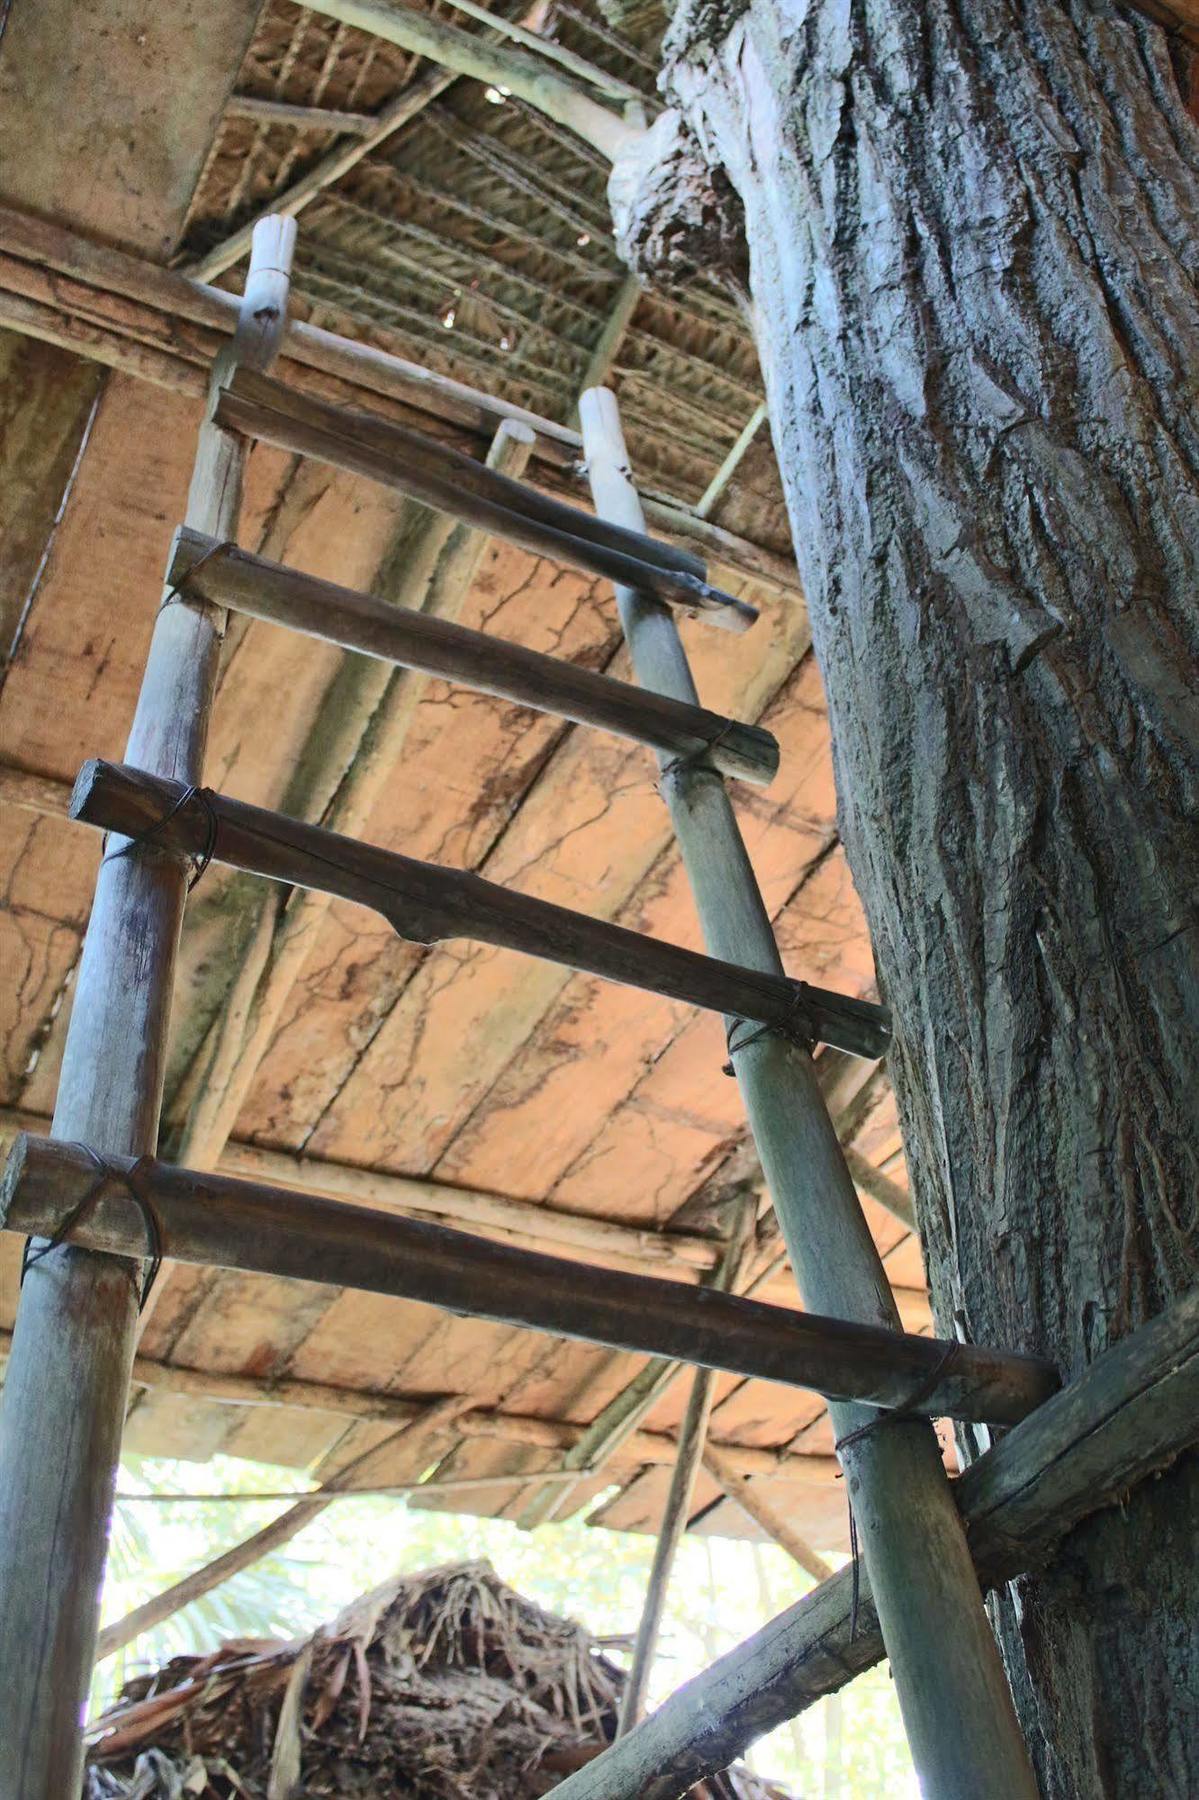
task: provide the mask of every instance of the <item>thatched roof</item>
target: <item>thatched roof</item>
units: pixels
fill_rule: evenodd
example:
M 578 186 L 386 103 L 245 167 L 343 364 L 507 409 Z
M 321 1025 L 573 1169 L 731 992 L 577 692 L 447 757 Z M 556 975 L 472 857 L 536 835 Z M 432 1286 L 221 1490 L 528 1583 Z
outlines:
M 312 922 L 285 1002 L 265 1022 L 220 1167 L 408 1209 L 589 1262 L 609 1251 L 562 1239 L 570 1228 L 623 1229 L 626 1265 L 693 1283 L 713 1262 L 741 1194 L 762 1195 L 759 1299 L 796 1304 L 789 1271 L 764 1275 L 775 1242 L 718 1019 L 479 945 L 413 946 L 362 909 L 337 903 Z M 105 373 L 67 351 L 0 334 L 0 380 L 18 472 L 0 486 L 0 512 L 19 492 L 25 525 L 0 576 L 8 662 L 0 668 L 0 1046 L 0 1139 L 51 1114 L 99 844 L 60 815 L 85 757 L 121 759 L 173 529 L 183 513 L 200 409 L 194 392 Z M 461 1392 L 502 1428 L 445 1441 L 439 1478 L 496 1482 L 420 1503 L 512 1516 L 539 1490 L 535 1478 L 639 1369 L 639 1359 L 351 1292 L 180 1266 L 161 1279 L 144 1330 L 126 1441 L 132 1451 L 204 1459 L 218 1450 L 327 1477 L 395 1429 L 394 1409 Z M 605 230 L 604 174 L 582 143 L 459 80 L 300 214 L 296 309 L 568 423 L 575 393 L 624 277 Z M 186 50 L 187 93 L 213 123 L 209 144 L 162 190 L 162 165 L 194 143 L 171 125 L 178 66 L 140 60 L 88 10 L 92 61 L 68 64 L 50 112 L 23 114 L 23 155 L 4 162 L 0 195 L 150 255 L 169 238 L 185 266 L 318 160 L 330 137 L 245 117 L 236 94 L 371 112 L 430 72 L 389 47 L 282 0 L 224 0 L 203 10 L 161 0 L 152 28 Z M 649 757 L 639 748 L 431 680 L 408 688 L 417 702 L 357 835 L 697 948 L 699 931 Z M 852 994 L 873 992 L 871 949 L 837 832 L 828 723 L 800 592 L 725 574 L 762 612 L 744 637 L 684 626 L 704 703 L 772 728 L 783 750 L 774 786 L 733 794 L 789 971 Z M 613 369 L 639 482 L 694 504 L 761 394 L 750 333 L 727 295 L 699 279 L 676 294 L 643 294 Z M 345 726 L 362 669 L 332 648 L 244 619 L 230 629 L 209 746 L 209 783 L 252 803 L 324 816 L 355 765 Z M 351 586 L 376 587 L 402 569 L 421 515 L 386 490 L 258 445 L 249 461 L 241 540 L 248 548 Z M 258 953 L 261 889 L 212 867 L 188 905 L 167 1074 L 164 1147 L 172 1153 L 204 1088 L 213 1029 L 236 1009 L 233 975 Z M 823 1401 L 809 1392 L 719 1378 L 712 1437 L 756 1457 L 755 1478 L 820 1550 L 845 1548 L 846 1512 Z M 462 622 L 617 675 L 627 670 L 609 586 L 492 542 L 462 602 Z M 579 1485 L 567 1503 L 618 1529 L 655 1529 L 685 1388 L 673 1388 L 614 1465 Z M 592 0 L 562 0 L 542 28 L 652 96 L 659 12 L 646 5 L 615 28 Z M 762 432 L 712 517 L 778 554 L 789 540 L 767 431 Z M 898 1124 L 885 1078 L 854 1096 L 837 1077 L 847 1139 L 895 1182 L 904 1183 Z M 867 1199 L 866 1212 L 909 1329 L 930 1326 L 918 1240 L 893 1213 Z M 105 86 L 146 97 L 119 147 L 97 139 L 85 186 L 72 179 L 70 133 Z M 705 1471 L 696 1488 L 693 1529 L 759 1535 Z M 0 1354 L 16 1309 L 19 1245 L 0 1241 Z M 410 1449 L 371 1471 L 375 1484 L 413 1480 L 429 1461 Z M 12 19 L 5 50 L 18 66 L 24 39 L 50 6 Z M 521 1206 L 522 1235 L 479 1214 L 494 1201 Z M 776 1483 L 770 1456 L 787 1449 L 803 1460 Z M 35 94 L 45 46 L 27 75 Z
M 604 1747 L 614 1732 L 623 1676 L 581 1625 L 546 1612 L 504 1584 L 486 1562 L 464 1562 L 388 1581 L 356 1601 L 306 1639 L 230 1641 L 208 1655 L 176 1656 L 160 1670 L 133 1679 L 93 1728 L 84 1791 L 87 1800 L 203 1800 L 289 1800 L 290 1795 L 337 1800 L 533 1800 Z M 740 1769 L 696 1789 L 694 1800 L 787 1800 L 782 1791 Z

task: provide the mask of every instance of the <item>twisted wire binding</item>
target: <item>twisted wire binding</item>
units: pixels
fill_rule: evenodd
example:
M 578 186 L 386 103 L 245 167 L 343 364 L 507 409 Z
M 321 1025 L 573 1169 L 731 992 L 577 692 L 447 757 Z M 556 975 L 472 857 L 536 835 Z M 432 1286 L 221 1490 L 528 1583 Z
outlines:
M 133 1275 L 139 1313 L 143 1311 L 161 1268 L 163 1257 L 163 1239 L 161 1225 L 152 1202 L 136 1185 L 135 1177 L 146 1158 L 140 1158 L 129 1171 L 120 1170 L 86 1143 L 74 1142 L 72 1146 L 85 1154 L 97 1168 L 96 1177 L 79 1201 L 72 1206 L 49 1238 L 36 1245 L 33 1239 L 27 1239 L 23 1248 L 19 1282 L 22 1286 L 28 1272 L 53 1251 L 61 1246 L 94 1205 L 106 1185 L 111 1181 L 123 1186 L 138 1209 L 146 1232 L 148 1269 L 141 1282 Z
M 193 801 L 199 803 L 204 814 L 206 829 L 204 846 L 198 853 L 191 857 L 193 867 L 187 890 L 190 895 L 209 867 L 215 851 L 219 822 L 209 790 L 190 784 L 162 817 L 125 842 L 120 848 L 103 856 L 101 865 L 123 858 L 141 846 L 154 843 L 165 826 Z

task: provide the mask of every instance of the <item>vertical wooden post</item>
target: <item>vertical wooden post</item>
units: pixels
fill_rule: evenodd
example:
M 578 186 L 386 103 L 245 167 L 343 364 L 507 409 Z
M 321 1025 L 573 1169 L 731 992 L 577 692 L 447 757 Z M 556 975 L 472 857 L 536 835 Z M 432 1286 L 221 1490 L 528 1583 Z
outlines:
M 1013 1800 L 1036 1800 L 1036 1784 L 932 1427 L 906 1421 L 876 1427 L 877 1413 L 860 1405 L 833 1403 L 829 1408 L 862 1547 L 922 1790 L 929 1800 L 960 1800 L 962 1794 L 988 1792 Z M 738 1030 L 733 1021 L 732 1058 L 763 1167 L 806 1307 L 816 1312 L 899 1329 L 898 1314 L 806 1049 L 778 1035 Z M 676 761 L 662 767 L 661 784 L 690 880 L 708 949 L 716 956 L 764 971 L 783 972 L 775 938 L 721 776 L 701 763 Z M 579 408 L 590 483 L 597 511 L 614 523 L 644 530 L 644 514 L 631 480 L 615 397 L 603 388 L 584 393 Z M 695 702 L 697 695 L 681 638 L 667 607 L 618 587 L 617 602 L 638 679 L 646 686 Z
M 101 1582 L 137 1317 L 140 1269 L 122 1260 L 62 1247 L 36 1260 L 24 1283 L 0 1409 L 0 1688 L 5 1700 L 0 1739 L 0 1800 L 61 1800 L 78 1793 L 81 1777 L 81 1723 L 95 1647 Z M 172 982 L 187 885 L 187 862 L 155 848 L 110 842 L 101 866 L 79 972 L 54 1120 L 54 1136 L 85 1142 L 100 1152 L 141 1154 L 156 1146 Z M 126 754 L 128 762 L 190 784 L 200 778 L 224 620 L 215 607 L 173 600 L 159 610 Z M 271 219 L 258 230 L 234 354 L 265 369 L 281 341 L 294 222 Z M 208 421 L 201 428 L 186 521 L 220 539 L 234 535 L 240 504 L 243 445 Z

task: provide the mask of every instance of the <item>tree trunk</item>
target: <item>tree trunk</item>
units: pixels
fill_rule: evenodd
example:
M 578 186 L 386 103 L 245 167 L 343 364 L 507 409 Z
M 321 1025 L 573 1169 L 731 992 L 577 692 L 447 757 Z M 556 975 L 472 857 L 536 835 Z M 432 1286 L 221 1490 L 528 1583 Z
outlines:
M 627 241 L 640 240 L 643 264 L 727 239 L 729 186 L 743 206 L 750 290 L 774 433 L 830 705 L 844 835 L 899 1034 L 891 1060 L 942 1333 L 1053 1356 L 1069 1376 L 1195 1281 L 1199 1035 L 1196 640 L 1199 635 L 1199 428 L 1194 401 L 1199 337 L 1199 145 L 1160 29 L 1097 0 L 684 0 L 667 42 L 669 94 L 683 121 L 655 129 L 657 187 L 618 167 L 612 197 Z M 1199 1673 L 1197 1669 L 1199 1466 L 1194 1458 L 1073 1534 L 1052 1567 L 1000 1595 L 996 1622 L 1044 1793 L 1057 1797 L 1199 1794 Z

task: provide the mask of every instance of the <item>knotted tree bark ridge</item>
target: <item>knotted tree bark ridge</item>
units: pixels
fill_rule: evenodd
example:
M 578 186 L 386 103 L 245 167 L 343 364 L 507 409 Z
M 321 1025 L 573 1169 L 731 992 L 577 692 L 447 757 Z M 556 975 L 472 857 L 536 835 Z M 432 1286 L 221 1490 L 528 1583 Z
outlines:
M 624 252 L 648 276 L 714 266 L 747 285 L 797 550 L 828 695 L 844 837 L 898 1032 L 892 1063 L 940 1328 L 1053 1357 L 1068 1375 L 1195 1283 L 1199 1262 L 1194 1074 L 1199 1048 L 1199 695 L 1199 420 L 1197 416 L 1199 141 L 1163 31 L 1104 0 L 683 0 L 667 38 L 664 88 L 673 108 L 614 170 L 610 193 Z M 1051 1797 L 1199 1792 L 1199 1700 L 1193 1660 L 1199 1467 L 1195 1457 L 1072 1535 L 1053 1567 L 1004 1591 L 996 1622 L 1044 1792 Z

